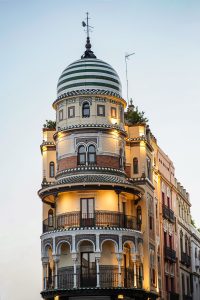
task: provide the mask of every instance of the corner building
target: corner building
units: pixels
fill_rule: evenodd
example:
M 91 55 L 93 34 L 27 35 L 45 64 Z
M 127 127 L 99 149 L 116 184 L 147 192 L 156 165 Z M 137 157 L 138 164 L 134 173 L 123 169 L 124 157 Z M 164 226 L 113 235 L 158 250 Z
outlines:
M 156 299 L 158 294 L 157 281 L 157 270 L 154 216 L 154 189 L 152 181 L 152 157 L 153 149 L 146 137 L 146 131 L 145 126 L 129 127 L 125 128 L 124 121 L 124 110 L 127 102 L 121 97 L 121 85 L 119 77 L 114 69 L 108 64 L 97 58 L 91 50 L 90 42 L 88 37 L 84 55 L 78 60 L 68 66 L 61 75 L 58 82 L 58 97 L 52 105 L 56 112 L 56 129 L 43 128 L 43 141 L 41 148 L 43 163 L 43 176 L 42 187 L 38 192 L 43 204 L 43 232 L 41 239 L 43 274 L 43 288 L 41 294 L 44 299 L 76 300 L 81 299 Z M 133 167 L 137 173 L 132 177 Z

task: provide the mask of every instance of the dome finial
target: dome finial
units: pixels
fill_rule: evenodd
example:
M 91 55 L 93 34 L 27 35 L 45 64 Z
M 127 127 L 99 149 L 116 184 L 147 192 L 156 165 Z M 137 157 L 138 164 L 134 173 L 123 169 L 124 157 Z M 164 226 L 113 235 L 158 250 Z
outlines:
M 94 28 L 90 26 L 89 25 L 89 16 L 88 18 L 89 13 L 87 11 L 86 16 L 87 14 L 86 23 L 83 21 L 82 24 L 83 27 L 87 27 L 86 32 L 87 33 L 86 46 L 85 44 L 86 49 L 85 53 L 81 56 L 82 60 L 84 58 L 96 58 L 96 57 L 91 49 L 91 46 L 89 34 L 90 28 Z

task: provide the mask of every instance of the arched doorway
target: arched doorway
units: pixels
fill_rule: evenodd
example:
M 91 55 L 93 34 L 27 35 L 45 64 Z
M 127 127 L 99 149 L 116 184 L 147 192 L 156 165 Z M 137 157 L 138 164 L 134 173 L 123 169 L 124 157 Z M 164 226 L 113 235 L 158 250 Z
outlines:
M 60 256 L 60 258 L 58 264 L 57 284 L 59 289 L 73 288 L 74 278 L 74 273 L 72 257 L 70 249 L 70 245 L 67 242 L 63 241 L 58 246 L 58 253 Z
M 127 241 L 124 245 L 123 250 L 122 271 L 122 285 L 126 288 L 133 288 L 134 286 L 134 266 L 132 258 L 133 248 L 133 247 L 132 243 L 128 242 Z
M 96 287 L 97 283 L 96 274 L 96 265 L 94 249 L 92 242 L 88 241 L 83 241 L 79 244 L 80 262 L 80 283 L 81 287 Z

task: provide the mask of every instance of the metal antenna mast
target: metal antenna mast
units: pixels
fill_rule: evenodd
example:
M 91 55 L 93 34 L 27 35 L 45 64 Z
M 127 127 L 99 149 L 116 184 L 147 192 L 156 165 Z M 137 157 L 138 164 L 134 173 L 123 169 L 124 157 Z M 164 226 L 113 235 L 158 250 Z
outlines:
M 134 53 L 126 54 L 125 53 L 125 57 L 126 71 L 126 75 L 127 89 L 127 100 L 129 106 L 129 102 L 128 89 L 128 72 L 127 61 L 131 55 L 135 54 L 135 52 Z

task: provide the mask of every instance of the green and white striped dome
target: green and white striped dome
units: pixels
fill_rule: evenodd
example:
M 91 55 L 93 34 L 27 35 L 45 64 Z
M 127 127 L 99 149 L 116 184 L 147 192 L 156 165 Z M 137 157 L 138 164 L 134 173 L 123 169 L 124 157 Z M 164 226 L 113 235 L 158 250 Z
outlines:
M 59 79 L 57 87 L 57 96 L 60 97 L 69 92 L 74 92 L 82 90 L 92 90 L 107 91 L 115 94 L 121 97 L 121 84 L 119 76 L 116 72 L 110 65 L 103 61 L 96 58 L 83 58 L 76 61 L 71 64 L 64 70 Z

